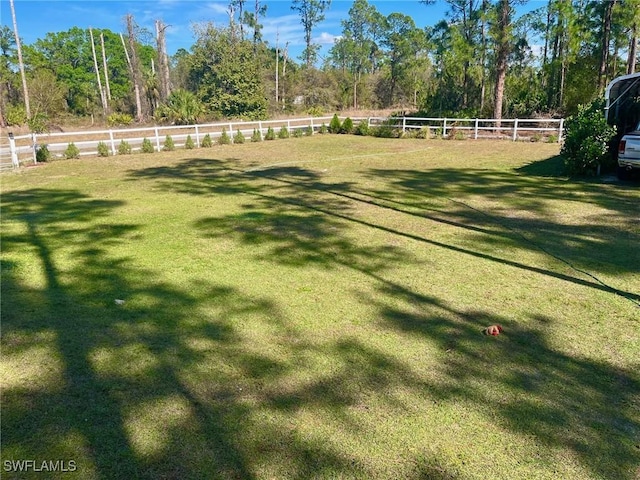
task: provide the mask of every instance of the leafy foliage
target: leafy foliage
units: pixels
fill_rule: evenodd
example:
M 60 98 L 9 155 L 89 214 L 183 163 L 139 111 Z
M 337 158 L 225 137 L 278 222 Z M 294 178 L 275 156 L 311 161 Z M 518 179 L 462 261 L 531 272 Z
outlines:
M 78 147 L 72 142 L 68 144 L 68 145 L 64 152 L 64 157 L 67 159 L 75 159 L 79 158 L 80 154 L 80 151 Z
M 39 162 L 46 162 L 50 160 L 51 156 L 51 154 L 46 144 L 42 144 L 44 145 L 39 145 L 36 151 L 36 161 Z
M 204 148 L 208 148 L 212 147 L 213 143 L 211 137 L 209 133 L 207 133 L 204 137 L 201 143 L 201 146 Z
M 163 150 L 166 151 L 174 151 L 175 149 L 175 145 L 173 140 L 171 136 L 167 134 L 163 145 Z
M 568 174 L 575 175 L 594 175 L 601 169 L 611 169 L 615 164 L 614 158 L 609 151 L 610 144 L 615 134 L 615 129 L 608 125 L 603 114 L 604 100 L 598 99 L 590 104 L 579 107 L 577 114 L 568 118 L 565 124 L 566 132 L 561 154 L 564 158 L 565 166 Z
M 349 117 L 347 117 L 342 124 L 341 128 L 340 129 L 340 133 L 349 134 L 353 133 L 354 127 L 352 119 Z
M 234 142 L 234 143 L 241 144 L 245 143 L 245 138 L 241 130 L 238 130 L 234 136 L 233 138 Z
M 278 134 L 278 138 L 283 139 L 289 138 L 290 135 L 288 130 L 286 126 L 282 126 Z
M 132 148 L 128 141 L 122 140 L 121 141 L 118 147 L 118 154 L 121 155 L 131 154 L 132 152 Z
M 272 127 L 268 127 L 267 131 L 264 138 L 266 139 L 264 140 L 275 140 L 276 136 L 274 131 Z
M 142 142 L 142 144 L 141 149 L 142 153 L 153 153 L 155 149 L 154 148 L 151 142 L 148 138 L 144 138 Z
M 355 129 L 354 134 L 357 135 L 365 136 L 369 135 L 369 130 L 368 121 L 366 120 L 362 120 Z
M 329 132 L 333 134 L 337 134 L 341 132 L 342 124 L 339 119 L 337 114 L 334 114 L 334 115 L 329 125 Z
M 108 146 L 103 142 L 99 142 L 97 146 L 97 150 L 98 156 L 103 157 L 108 157 L 110 153 L 109 150 Z
M 189 135 L 188 135 L 185 142 L 185 149 L 186 149 L 190 150 L 195 148 L 195 144 L 191 136 Z
M 111 113 L 107 118 L 107 123 L 110 127 L 121 126 L 127 126 L 132 124 L 134 120 L 132 116 L 128 114 L 124 113 Z
M 251 142 L 258 142 L 262 141 L 261 135 L 259 130 L 258 129 L 254 129 L 251 139 Z
M 172 92 L 167 99 L 166 103 L 157 108 L 154 117 L 159 121 L 180 125 L 197 124 L 198 118 L 204 113 L 204 107 L 194 93 L 183 89 L 179 89 Z
M 225 129 L 223 129 L 221 135 L 218 139 L 218 143 L 221 145 L 227 145 L 231 143 L 231 140 Z

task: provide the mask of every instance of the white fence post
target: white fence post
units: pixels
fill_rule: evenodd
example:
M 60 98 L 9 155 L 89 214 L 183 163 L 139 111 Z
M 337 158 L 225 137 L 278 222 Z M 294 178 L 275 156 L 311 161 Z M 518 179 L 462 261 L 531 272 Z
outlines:
M 517 139 L 517 135 L 518 123 L 518 119 L 515 119 L 514 124 L 513 138 L 511 139 L 515 142 Z
M 198 125 L 195 125 L 195 129 L 196 143 L 197 148 L 200 148 L 199 134 Z
M 16 149 L 14 134 L 11 131 L 9 134 L 8 132 L 11 159 L 14 167 L 14 168 L 18 168 L 19 166 L 19 162 Z
M 443 138 L 446 137 L 447 127 L 447 120 L 446 116 L 443 120 L 443 132 L 442 134 Z
M 260 121 L 258 122 L 259 124 L 260 140 L 263 141 L 264 141 L 263 131 L 262 122 Z
M 160 151 L 161 149 L 160 145 L 159 132 L 157 127 L 154 128 L 155 133 L 156 145 L 157 151 Z
M 115 142 L 112 130 L 109 130 L 109 134 L 112 152 L 112 156 L 113 154 L 115 157 L 116 153 Z
M 37 163 L 37 137 L 35 133 L 32 133 L 31 138 L 32 136 L 32 140 L 33 156 L 34 164 Z
M 476 139 L 477 141 L 478 135 L 478 130 L 479 122 L 477 118 L 475 120 L 474 135 L 474 139 Z
M 310 132 L 312 132 L 309 134 L 313 135 L 314 134 L 314 130 L 313 117 L 311 117 L 310 120 L 310 128 L 311 128 Z
M 406 117 L 403 116 L 402 121 L 402 133 L 405 134 L 406 132 Z
M 233 135 L 234 137 L 233 130 L 233 124 L 231 123 L 229 123 L 230 132 L 229 136 L 230 140 L 231 145 L 232 143 L 233 145 L 234 141 Z
M 560 120 L 558 134 L 558 143 L 562 142 L 563 132 L 564 118 L 563 118 L 561 119 Z

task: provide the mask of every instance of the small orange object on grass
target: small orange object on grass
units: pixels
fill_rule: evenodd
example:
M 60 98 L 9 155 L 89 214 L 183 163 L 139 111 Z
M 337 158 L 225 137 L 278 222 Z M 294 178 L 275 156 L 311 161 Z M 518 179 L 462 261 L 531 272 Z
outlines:
M 503 330 L 502 326 L 498 325 L 491 325 L 483 330 L 484 335 L 489 335 L 496 336 L 500 334 Z

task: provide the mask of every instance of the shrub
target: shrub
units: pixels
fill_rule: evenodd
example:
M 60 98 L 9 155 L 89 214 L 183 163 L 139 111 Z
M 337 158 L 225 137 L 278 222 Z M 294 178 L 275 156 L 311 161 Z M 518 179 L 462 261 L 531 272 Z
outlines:
M 223 129 L 222 132 L 221 136 L 218 139 L 218 143 L 221 145 L 227 145 L 231 143 L 231 140 L 225 129 Z
M 45 144 L 38 146 L 36 150 L 36 161 L 39 162 L 46 162 L 50 160 L 51 156 L 51 154 L 46 144 Z
M 185 142 L 185 149 L 193 149 L 195 148 L 195 144 L 193 140 L 190 135 L 188 135 Z
M 151 142 L 148 138 L 144 138 L 142 142 L 141 149 L 142 153 L 152 153 L 154 152 L 154 148 Z
M 354 128 L 353 121 L 349 118 L 351 117 L 347 117 L 342 124 L 340 132 L 345 134 L 349 134 L 353 133 Z
M 552 134 L 547 137 L 547 143 L 557 143 L 558 141 L 558 136 L 554 134 Z
M 292 135 L 295 138 L 300 138 L 304 136 L 304 132 L 303 129 L 298 128 L 293 130 Z
M 213 143 L 211 137 L 209 133 L 207 133 L 204 137 L 201 143 L 201 146 L 204 148 L 208 148 L 212 147 Z
M 342 125 L 336 113 L 334 115 L 329 125 L 329 132 L 335 134 L 340 133 L 342 126 Z
M 310 126 L 309 126 L 304 130 L 304 134 L 307 136 L 312 136 L 313 134 L 313 128 Z
M 289 132 L 286 126 L 282 126 L 278 134 L 278 138 L 283 139 L 289 138 Z
M 64 152 L 64 157 L 67 159 L 74 159 L 79 158 L 80 154 L 80 152 L 77 146 L 72 142 L 68 144 L 68 146 Z
M 415 136 L 415 138 L 420 139 L 429 139 L 430 137 L 430 131 L 429 127 L 421 127 L 420 129 L 416 131 Z
M 133 118 L 131 115 L 123 113 L 111 113 L 107 118 L 107 124 L 112 127 L 113 126 L 127 126 L 133 123 Z
M 364 120 L 362 120 L 355 129 L 354 132 L 355 135 L 360 135 L 365 136 L 369 134 L 369 130 L 368 121 Z
M 376 137 L 385 138 L 397 138 L 399 135 L 397 129 L 391 125 L 387 125 L 383 124 L 378 126 L 371 129 L 371 134 Z
M 240 130 L 238 130 L 236 134 L 234 136 L 234 143 L 241 144 L 245 143 L 245 138 L 244 136 Z
M 318 117 L 323 115 L 324 113 L 323 109 L 321 107 L 317 106 L 314 106 L 307 109 L 307 114 Z
M 328 129 L 325 123 L 322 123 L 321 128 L 320 126 L 319 133 L 322 134 L 326 134 L 328 131 Z
M 130 145 L 127 141 L 123 140 L 122 140 L 118 148 L 118 154 L 123 155 L 127 154 L 131 154 L 132 150 L 131 146 Z
M 599 99 L 588 105 L 579 106 L 577 114 L 568 118 L 566 122 L 565 137 L 561 152 L 567 173 L 573 175 L 594 175 L 599 173 L 601 168 L 606 169 L 615 167 L 615 161 L 609 150 L 610 143 L 615 135 L 615 129 L 607 124 L 603 111 L 604 101 Z
M 265 140 L 275 140 L 275 133 L 272 127 L 268 127 L 268 128 L 267 132 L 265 136 Z
M 25 107 L 21 105 L 16 106 L 11 106 L 7 107 L 6 114 L 6 121 L 9 126 L 20 126 L 25 124 L 27 120 Z
M 99 142 L 97 146 L 97 150 L 98 156 L 103 157 L 108 157 L 110 152 L 107 146 L 104 142 Z
M 258 129 L 254 129 L 251 139 L 251 142 L 258 142 L 262 141 L 261 135 L 259 130 Z
M 163 150 L 166 151 L 171 151 L 175 150 L 175 145 L 171 136 L 167 135 L 165 139 L 165 141 L 163 145 Z
M 33 133 L 43 133 L 48 131 L 48 125 L 49 119 L 47 115 L 43 113 L 37 113 L 31 118 L 26 121 L 30 129 Z

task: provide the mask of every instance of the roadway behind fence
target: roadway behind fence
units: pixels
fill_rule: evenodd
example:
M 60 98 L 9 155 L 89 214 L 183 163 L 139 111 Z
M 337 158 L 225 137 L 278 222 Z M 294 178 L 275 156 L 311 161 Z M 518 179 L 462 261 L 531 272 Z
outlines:
M 111 155 L 117 155 L 121 142 L 126 142 L 133 152 L 140 151 L 144 140 L 150 141 L 156 151 L 163 149 L 166 136 L 170 136 L 176 148 L 183 148 L 189 136 L 196 147 L 200 147 L 207 134 L 215 144 L 224 131 L 233 143 L 233 137 L 240 131 L 246 139 L 257 133 L 262 141 L 270 127 L 277 134 L 284 126 L 292 135 L 296 129 L 313 134 L 319 132 L 323 125 L 328 127 L 332 117 L 309 117 L 283 120 L 222 122 L 195 125 L 175 126 L 155 126 L 147 127 L 31 134 L 5 137 L 0 138 L 0 168 L 5 169 L 15 168 L 22 164 L 36 162 L 36 151 L 41 146 L 46 144 L 52 158 L 61 158 L 71 142 L 77 147 L 81 156 L 98 156 L 98 144 L 103 143 Z M 399 117 L 373 117 L 359 118 L 353 117 L 354 126 L 365 120 L 369 128 L 384 125 L 410 135 L 422 132 L 422 136 L 429 138 L 437 137 L 457 139 L 501 138 L 513 140 L 561 141 L 563 136 L 564 119 L 500 119 L 433 118 Z M 347 117 L 339 117 L 342 121 Z

